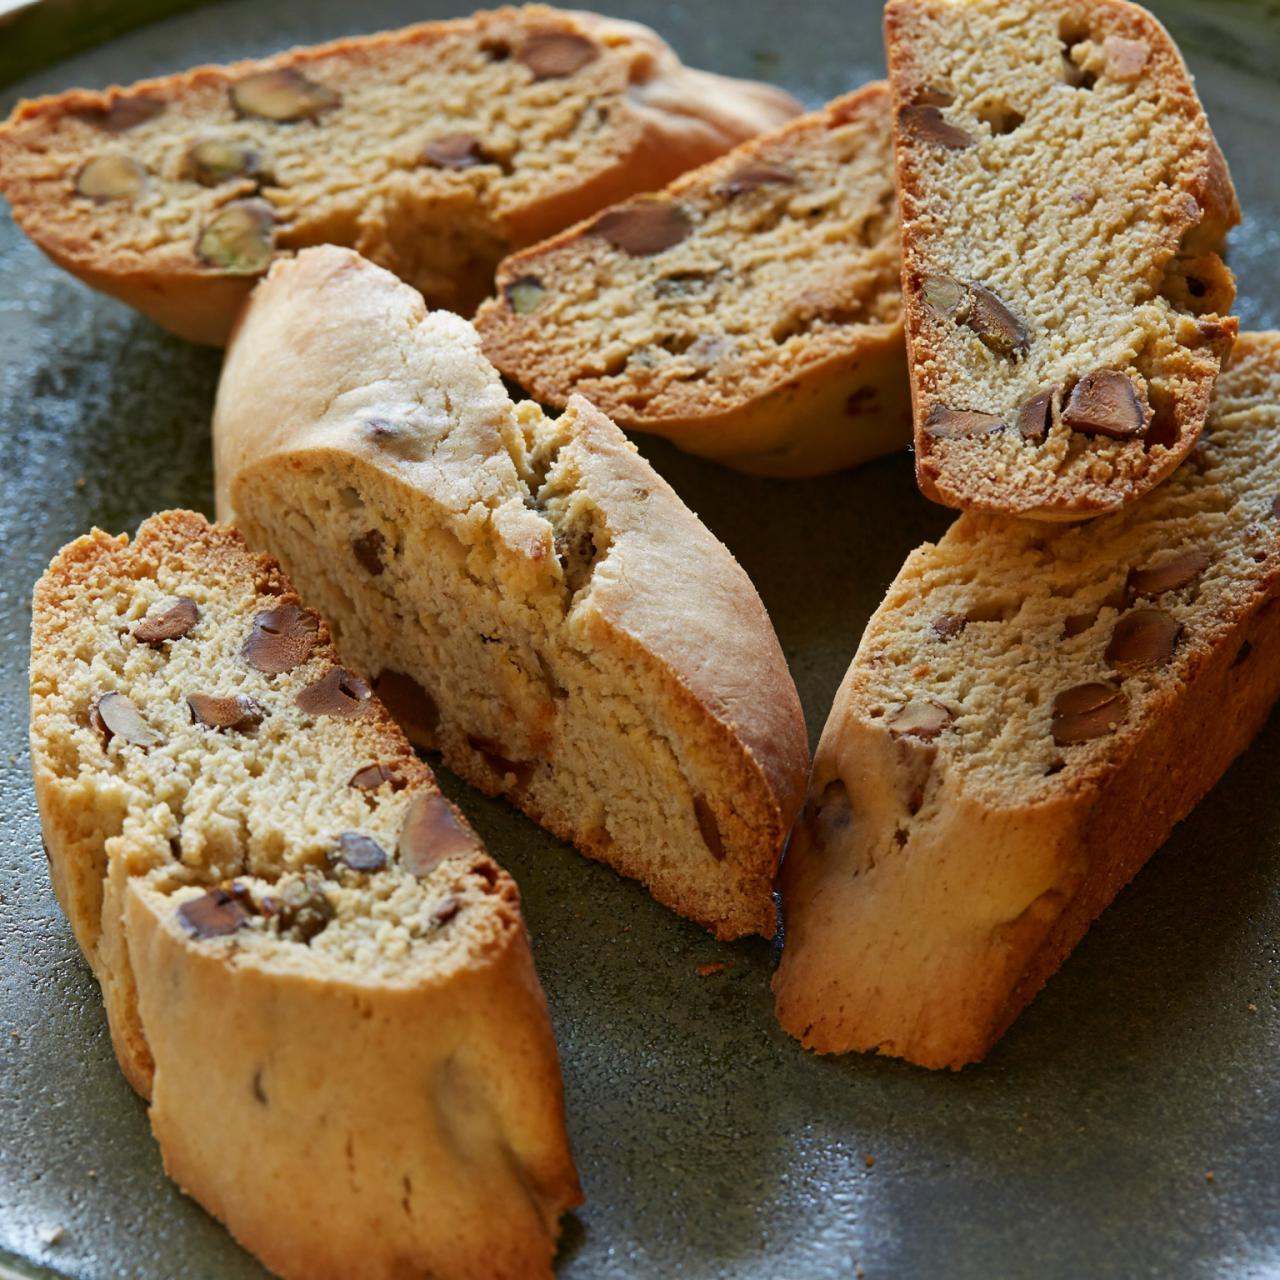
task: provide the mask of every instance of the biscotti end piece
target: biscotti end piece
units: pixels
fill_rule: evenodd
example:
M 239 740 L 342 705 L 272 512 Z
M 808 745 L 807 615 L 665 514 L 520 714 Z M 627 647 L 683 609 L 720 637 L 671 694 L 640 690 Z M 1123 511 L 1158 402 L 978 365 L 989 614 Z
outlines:
M 802 799 L 809 754 L 799 700 L 765 608 L 741 567 L 607 418 L 577 396 L 556 420 L 531 403 L 513 404 L 468 322 L 427 308 L 412 289 L 350 252 L 325 246 L 276 265 L 247 308 L 228 350 L 215 409 L 214 437 L 220 509 L 254 545 L 271 550 L 332 622 L 347 660 L 365 674 L 418 744 L 439 750 L 449 767 L 486 792 L 503 795 L 549 830 L 646 885 L 656 898 L 725 937 L 775 931 L 771 886 L 782 845 Z
M 1133 508 L 1080 527 L 966 514 L 938 542 L 913 552 L 870 624 L 835 701 L 817 752 L 807 808 L 792 838 L 781 876 L 786 945 L 775 981 L 779 1019 L 788 1031 L 819 1052 L 875 1050 L 926 1066 L 955 1068 L 980 1059 L 1066 957 L 1091 923 L 1262 728 L 1280 688 L 1280 334 L 1243 335 L 1217 389 L 1208 427 L 1192 455 L 1171 479 Z
M 266 60 L 203 68 L 104 92 L 73 91 L 20 104 L 0 131 L 0 186 L 20 226 L 59 265 L 188 339 L 221 345 L 243 300 L 276 255 L 319 242 L 351 245 L 409 281 L 436 304 L 469 314 L 492 287 L 493 269 L 505 253 L 553 233 L 612 202 L 654 187 L 799 113 L 798 103 L 770 86 L 693 71 L 650 29 L 633 23 L 532 4 L 291 51 Z
M 683 449 L 751 473 L 786 476 L 812 475 L 856 464 L 909 443 L 909 392 L 901 330 L 898 237 L 894 201 L 888 88 L 882 81 L 865 87 L 677 179 L 662 192 L 624 203 L 546 242 L 507 258 L 499 268 L 495 295 L 475 316 L 489 359 L 542 403 L 562 408 L 572 394 L 581 393 L 622 427 L 664 435 Z
M 104 993 L 113 1041 L 128 1079 L 146 1098 L 168 1172 L 277 1274 L 292 1278 L 414 1274 L 550 1276 L 560 1214 L 582 1199 L 566 1139 L 557 1056 L 512 881 L 490 858 L 363 680 L 338 664 L 325 624 L 305 608 L 272 560 L 248 553 L 237 534 L 184 511 L 148 519 L 133 542 L 95 531 L 60 552 L 34 592 L 31 678 L 33 771 L 54 886 Z
M 906 330 L 912 379 L 918 481 L 925 495 L 948 506 L 1049 520 L 1078 520 L 1126 506 L 1168 476 L 1196 443 L 1208 410 L 1213 384 L 1236 333 L 1233 278 L 1220 257 L 1225 234 L 1240 218 L 1235 192 L 1184 63 L 1164 28 L 1142 8 L 1114 0 L 890 0 L 885 16 L 894 110 Z

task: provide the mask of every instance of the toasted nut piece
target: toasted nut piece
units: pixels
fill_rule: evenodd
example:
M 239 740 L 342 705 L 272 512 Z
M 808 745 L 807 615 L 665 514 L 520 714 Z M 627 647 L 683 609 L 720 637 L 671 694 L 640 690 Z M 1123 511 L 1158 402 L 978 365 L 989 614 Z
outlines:
M 1009 310 L 993 291 L 981 284 L 973 283 L 968 285 L 968 305 L 963 316 L 963 323 L 969 327 L 989 349 L 1002 356 L 1013 357 L 1024 354 L 1029 346 L 1029 336 L 1024 324 Z
M 953 721 L 952 713 L 944 706 L 931 700 L 914 699 L 908 702 L 886 719 L 885 723 L 894 737 L 910 736 L 927 741 L 937 738 Z
M 1203 551 L 1192 551 L 1160 564 L 1131 570 L 1126 587 L 1135 597 L 1155 597 L 1167 591 L 1180 589 L 1198 578 L 1213 562 L 1212 557 Z
M 936 636 L 943 641 L 953 639 L 964 631 L 970 620 L 965 614 L 944 614 L 936 618 L 931 625 Z
M 356 832 L 345 832 L 339 837 L 337 848 L 329 855 L 332 862 L 340 863 L 358 872 L 369 872 L 381 869 L 387 862 L 387 855 L 384 849 L 372 838 Z
M 228 204 L 204 227 L 197 242 L 196 253 L 203 262 L 232 274 L 260 274 L 270 263 L 274 249 L 274 214 L 270 205 L 261 200 L 251 199 Z
M 226 729 L 243 732 L 261 725 L 267 713 L 259 703 L 246 695 L 215 696 L 201 693 L 188 695 L 187 702 L 194 722 L 218 730 Z
M 189 597 L 181 596 L 149 612 L 133 630 L 134 637 L 142 643 L 157 645 L 187 636 L 199 616 L 198 605 Z
M 929 104 L 903 106 L 898 113 L 898 123 L 901 131 L 925 143 L 949 150 L 965 149 L 973 144 L 974 140 L 967 132 L 947 121 L 937 106 Z
M 1172 658 L 1183 629 L 1182 624 L 1164 610 L 1149 608 L 1133 610 L 1123 615 L 1117 623 L 1104 655 L 1105 661 L 1114 668 L 1124 670 L 1164 664 Z
M 1100 369 L 1084 377 L 1076 385 L 1062 414 L 1062 420 L 1073 429 L 1085 433 L 1119 439 L 1139 438 L 1145 433 L 1147 425 L 1146 414 L 1132 382 L 1121 372 Z
M 1140 76 L 1146 66 L 1150 56 L 1150 49 L 1146 42 L 1108 34 L 1102 43 L 1107 75 L 1117 80 L 1132 80 Z
M 953 410 L 941 405 L 935 405 L 924 424 L 924 433 L 932 438 L 949 439 L 979 436 L 993 433 L 1004 429 L 1005 424 L 998 416 L 967 410 Z
M 681 205 L 660 197 L 642 197 L 606 211 L 588 228 L 589 232 L 600 235 L 615 247 L 632 256 L 650 256 L 670 248 L 684 240 L 693 229 L 692 218 Z
M 163 740 L 144 720 L 135 704 L 126 696 L 117 692 L 109 692 L 100 696 L 90 709 L 89 718 L 91 725 L 102 734 L 104 747 L 113 737 L 144 747 L 156 746 Z
M 276 921 L 278 931 L 282 934 L 288 933 L 297 940 L 307 944 L 325 928 L 334 915 L 334 909 L 321 884 L 309 878 L 289 881 L 278 892 L 263 900 L 262 905 L 263 913 Z
M 1022 403 L 1018 410 L 1017 423 L 1019 433 L 1024 439 L 1038 443 L 1045 439 L 1052 423 L 1052 411 L 1055 388 L 1050 387 L 1037 392 Z
M 921 291 L 924 302 L 941 316 L 951 318 L 955 316 L 966 299 L 967 289 L 962 283 L 950 276 L 943 273 L 936 273 L 925 276 L 922 282 Z
M 386 545 L 385 536 L 378 529 L 371 529 L 352 541 L 353 552 L 358 563 L 372 576 L 379 576 L 385 568 L 382 558 Z
M 538 278 L 531 276 L 524 276 L 505 286 L 505 296 L 512 311 L 517 314 L 529 314 L 536 310 L 545 298 L 545 290 Z
M 934 84 L 922 86 L 915 94 L 913 100 L 916 105 L 929 105 L 937 107 L 945 107 L 954 104 L 954 93 L 949 89 L 943 86 Z
M 1052 711 L 1052 738 L 1057 745 L 1068 745 L 1088 741 L 1114 732 L 1127 713 L 1128 701 L 1123 692 L 1114 685 L 1098 682 L 1091 682 L 1071 687 L 1056 696 Z
M 515 59 L 531 71 L 535 80 L 541 80 L 566 77 L 575 73 L 598 58 L 600 53 L 598 46 L 588 38 L 569 32 L 547 31 L 532 33 L 515 52 Z
M 337 107 L 342 100 L 338 93 L 290 68 L 281 68 L 252 74 L 231 85 L 229 92 L 232 106 L 240 116 L 255 117 L 277 122 L 293 122 L 305 119 L 313 120 L 323 113 Z
M 393 791 L 402 790 L 405 784 L 404 779 L 394 770 L 380 763 L 375 763 L 363 767 L 350 777 L 349 785 L 360 790 L 376 790 L 388 783 Z
M 420 744 L 432 744 L 440 723 L 440 712 L 436 700 L 412 677 L 394 670 L 385 670 L 375 677 L 373 684 L 375 694 L 412 740 Z
M 341 667 L 333 667 L 322 677 L 299 692 L 294 700 L 296 706 L 306 714 L 350 718 L 361 714 L 367 707 L 371 694 L 369 686 L 357 676 Z
M 441 168 L 462 169 L 494 162 L 485 150 L 479 138 L 469 133 L 455 133 L 436 138 L 426 143 L 422 151 L 423 161 Z
M 178 909 L 179 920 L 189 932 L 199 939 L 227 936 L 238 931 L 250 917 L 250 912 L 236 895 L 220 887 L 208 891 L 199 897 L 182 904 Z
M 462 908 L 462 904 L 456 896 L 451 894 L 446 896 L 432 912 L 432 921 L 438 926 L 442 926 L 456 917 Z
M 715 193 L 731 199 L 738 196 L 767 185 L 793 185 L 796 180 L 795 175 L 789 170 L 781 166 L 764 164 L 750 164 L 741 167 L 714 188 Z
M 213 187 L 234 177 L 252 177 L 258 174 L 260 162 L 258 154 L 246 146 L 221 139 L 206 139 L 194 144 L 186 154 L 186 167 L 192 178 L 204 186 Z
M 693 806 L 695 817 L 703 842 L 716 861 L 723 861 L 726 855 L 726 851 L 717 819 L 709 803 L 703 795 L 696 795 Z
M 436 792 L 419 795 L 408 808 L 397 846 L 397 853 L 406 870 L 418 877 L 425 876 L 440 863 L 451 856 L 476 854 L 482 850 L 478 839 L 458 818 L 444 796 Z
M 318 620 L 314 614 L 295 605 L 284 605 L 275 609 L 258 613 L 254 619 L 252 629 L 241 650 L 242 657 L 254 669 L 267 674 L 279 674 L 292 670 L 307 660 L 318 639 Z
M 119 99 L 108 108 L 85 108 L 73 112 L 79 119 L 109 133 L 116 134 L 127 131 L 155 117 L 164 111 L 166 104 L 160 99 L 144 96 Z
M 75 178 L 75 188 L 78 194 L 100 203 L 112 200 L 133 199 L 141 193 L 146 183 L 147 170 L 138 162 L 125 154 L 110 153 L 89 159 L 78 171 Z

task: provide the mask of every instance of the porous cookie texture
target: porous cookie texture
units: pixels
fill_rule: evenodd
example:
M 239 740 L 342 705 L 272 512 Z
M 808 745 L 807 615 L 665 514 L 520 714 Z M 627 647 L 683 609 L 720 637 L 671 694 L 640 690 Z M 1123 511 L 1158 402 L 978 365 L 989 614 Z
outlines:
M 19 224 L 56 263 L 186 338 L 220 345 L 251 286 L 279 253 L 322 242 L 351 245 L 416 285 L 434 304 L 469 313 L 491 289 L 494 268 L 505 253 L 551 234 L 610 203 L 656 186 L 800 112 L 799 104 L 771 87 L 688 69 L 654 32 L 637 24 L 534 5 L 290 51 L 266 60 L 203 68 L 104 92 L 73 91 L 20 104 L 0 133 L 0 185 Z
M 63 549 L 34 590 L 30 738 L 36 790 L 55 890 L 103 990 L 115 1051 L 131 1084 L 150 1101 L 150 1119 L 169 1173 L 271 1269 L 290 1280 L 393 1280 L 403 1276 L 549 1277 L 561 1213 L 582 1200 L 566 1137 L 557 1053 L 519 910 L 518 891 L 451 805 L 363 680 L 339 665 L 324 622 L 305 609 L 273 561 L 249 553 L 236 533 L 182 511 L 148 519 L 133 542 L 96 531 Z
M 980 1059 L 1060 964 L 1091 923 L 1262 727 L 1280 689 L 1280 334 L 1241 335 L 1199 445 L 1172 478 L 1134 507 L 1085 525 L 1064 526 L 966 513 L 940 541 L 913 552 L 870 623 L 837 696 L 818 749 L 806 811 L 793 836 L 781 876 L 786 945 L 775 981 L 778 1015 L 787 1030 L 821 1053 L 874 1050 L 930 1067 L 956 1067 Z
M 218 393 L 214 431 L 220 511 L 236 520 L 251 544 L 270 550 L 330 619 L 345 659 L 368 678 L 417 743 L 441 751 L 446 764 L 484 791 L 505 796 L 548 829 L 646 885 L 657 899 L 726 937 L 775 931 L 772 881 L 782 844 L 802 800 L 809 755 L 798 697 L 766 611 L 743 570 L 609 421 L 578 396 L 555 421 L 530 402 L 513 404 L 468 322 L 428 310 L 412 290 L 349 251 L 325 247 L 276 265 L 247 308 L 230 345 Z
M 580 392 L 621 426 L 665 435 L 682 448 L 752 473 L 788 476 L 811 475 L 855 464 L 910 443 L 910 406 L 900 315 L 900 271 L 887 85 L 878 82 L 757 139 L 670 184 L 663 192 L 616 206 L 584 224 L 507 259 L 499 268 L 496 294 L 475 317 L 489 359 L 542 402 L 558 407 Z
M 917 476 L 924 495 L 951 507 L 1073 521 L 1125 506 L 1168 476 L 1194 445 L 1204 422 L 1216 376 L 1235 336 L 1234 281 L 1219 255 L 1226 232 L 1240 218 L 1234 190 L 1180 54 L 1160 24 L 1140 7 L 1115 0 L 891 0 L 886 11 L 886 34 L 894 107 L 906 330 L 914 405 Z

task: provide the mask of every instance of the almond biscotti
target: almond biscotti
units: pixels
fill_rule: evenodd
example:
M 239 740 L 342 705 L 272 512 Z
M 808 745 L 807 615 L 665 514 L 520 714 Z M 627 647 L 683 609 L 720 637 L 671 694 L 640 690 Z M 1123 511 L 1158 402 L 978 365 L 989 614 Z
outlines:
M 806 812 L 791 841 L 781 877 L 786 945 L 775 981 L 778 1014 L 785 1029 L 819 1052 L 875 1050 L 930 1067 L 957 1067 L 981 1058 L 1064 959 L 1098 915 L 1265 723 L 1280 684 L 1280 334 L 1242 335 L 1198 446 L 1171 479 L 1131 509 L 1079 527 L 967 514 L 938 543 L 913 552 L 867 629 L 837 697 L 818 749 Z
M 924 495 L 951 507 L 1073 521 L 1123 507 L 1166 478 L 1194 445 L 1206 416 L 1215 378 L 1235 336 L 1234 281 L 1219 256 L 1227 229 L 1240 219 L 1228 172 L 1178 51 L 1160 24 L 1140 7 L 1117 0 L 891 0 L 886 11 L 886 36 L 894 105 L 906 328 L 914 404 L 917 475 Z
M 271 1269 L 290 1280 L 391 1280 L 408 1275 L 549 1280 L 561 1212 L 582 1200 L 565 1134 L 557 1055 L 512 880 L 491 860 L 364 682 L 338 663 L 324 623 L 304 608 L 272 560 L 248 553 L 238 535 L 187 512 L 169 512 L 146 521 L 133 542 L 96 531 L 62 550 L 34 591 L 30 748 L 53 885 L 103 990 L 113 1042 L 126 1077 L 145 1098 L 168 1172 Z
M 682 448 L 752 473 L 788 476 L 810 475 L 853 465 L 906 445 L 910 438 L 909 392 L 901 330 L 898 244 L 887 85 L 878 82 L 755 140 L 672 183 L 661 193 L 631 201 L 506 260 L 499 269 L 496 294 L 475 317 L 489 359 L 542 403 L 560 407 L 579 392 L 621 426 L 664 435 Z
M 275 266 L 246 309 L 228 350 L 213 420 L 219 508 L 254 545 L 271 551 L 330 621 L 345 659 L 368 678 L 417 743 L 440 750 L 447 765 L 487 793 L 503 795 L 549 830 L 646 885 L 657 899 L 726 937 L 775 931 L 772 882 L 780 850 L 803 796 L 809 754 L 798 696 L 765 609 L 741 567 L 607 419 L 578 396 L 555 421 L 530 402 L 513 404 L 468 322 L 427 308 L 411 289 L 349 251 L 324 246 Z
M 104 92 L 74 91 L 20 104 L 0 133 L 0 186 L 19 224 L 56 263 L 186 338 L 221 345 L 239 306 L 277 253 L 319 243 L 349 244 L 408 280 L 436 305 L 469 313 L 490 290 L 496 263 L 512 249 L 534 242 L 634 192 L 651 189 L 798 113 L 800 107 L 778 89 L 687 69 L 656 33 L 637 24 L 534 5 L 290 51 L 266 60 L 203 68 Z

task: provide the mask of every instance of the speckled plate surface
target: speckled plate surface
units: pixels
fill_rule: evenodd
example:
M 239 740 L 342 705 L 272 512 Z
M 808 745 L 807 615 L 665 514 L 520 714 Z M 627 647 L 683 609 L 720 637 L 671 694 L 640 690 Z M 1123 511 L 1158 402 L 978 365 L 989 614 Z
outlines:
M 1110 910 L 983 1066 L 945 1076 L 874 1058 L 820 1059 L 801 1051 L 772 1021 L 767 944 L 719 945 L 610 872 L 581 858 L 505 807 L 442 779 L 521 887 L 562 1050 L 570 1127 L 589 1201 L 567 1224 L 559 1271 L 564 1280 L 891 1277 L 1280 1277 L 1280 722 L 1277 718 Z M 96 988 L 48 889 L 25 749 L 29 589 L 55 550 L 91 526 L 130 531 L 152 510 L 183 505 L 212 510 L 208 428 L 219 355 L 185 345 L 53 269 L 0 212 L 0 788 L 0 1258 L 0 1274 L 109 1280 L 261 1280 L 262 1269 L 163 1176 L 144 1111 L 115 1068 Z M 906 455 L 820 482 L 774 483 L 739 478 L 642 439 L 643 450 L 742 561 L 762 591 L 794 669 L 814 740 L 864 624 L 909 549 L 946 528 L 950 515 L 917 496 Z M 1280 326 L 1280 5 L 1239 0 L 1153 4 L 1183 45 L 1235 174 L 1246 216 L 1232 243 L 1242 327 Z M 878 2 L 778 4 L 735 0 L 610 0 L 605 9 L 655 24 L 693 65 L 772 78 L 815 105 L 882 72 Z M 307 5 L 228 0 L 159 23 L 38 73 L 0 95 L 4 112 L 22 94 L 101 85 L 462 10 L 429 0 L 309 0 Z

